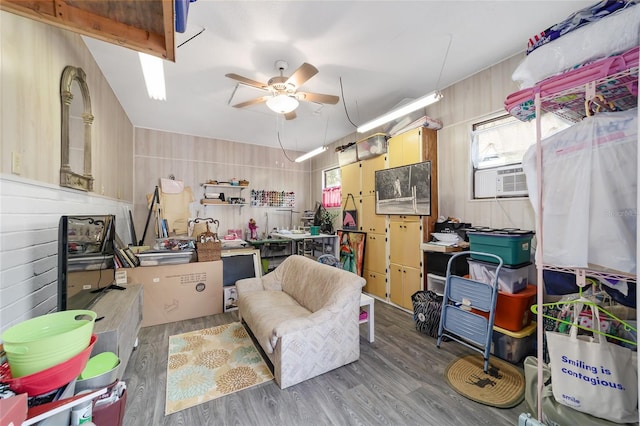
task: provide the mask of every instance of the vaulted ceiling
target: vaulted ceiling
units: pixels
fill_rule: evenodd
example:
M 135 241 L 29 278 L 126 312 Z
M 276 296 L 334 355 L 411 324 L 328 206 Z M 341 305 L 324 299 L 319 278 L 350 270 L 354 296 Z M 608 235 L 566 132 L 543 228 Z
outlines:
M 448 86 L 524 50 L 529 37 L 594 2 L 577 0 L 561 1 L 270 1 L 234 1 L 200 0 L 190 3 L 186 31 L 182 33 L 167 32 L 167 5 L 174 6 L 172 1 L 84 1 L 60 0 L 55 2 L 72 22 L 70 11 L 82 11 L 80 23 L 92 16 L 109 15 L 120 23 L 109 28 L 104 20 L 100 29 L 108 28 L 107 36 L 86 32 L 85 42 L 132 122 L 135 126 L 238 142 L 277 147 L 280 141 L 287 150 L 307 151 L 353 133 L 354 127 L 380 115 L 402 102 Z M 265 94 L 224 76 L 231 72 L 262 83 L 279 74 L 275 62 L 285 60 L 290 67 L 283 73 L 286 77 L 306 61 L 320 71 L 302 85 L 302 90 L 340 96 L 340 101 L 332 106 L 303 101 L 296 111 L 297 119 L 285 120 L 262 103 L 240 109 L 230 106 Z M 164 61 L 167 92 L 167 101 L 150 100 L 147 95 L 137 53 L 132 49 L 149 51 L 170 60 Z M 137 26 L 147 26 L 146 47 L 140 47 Z M 55 4 L 52 0 L 29 1 L 3 0 L 3 3 Z

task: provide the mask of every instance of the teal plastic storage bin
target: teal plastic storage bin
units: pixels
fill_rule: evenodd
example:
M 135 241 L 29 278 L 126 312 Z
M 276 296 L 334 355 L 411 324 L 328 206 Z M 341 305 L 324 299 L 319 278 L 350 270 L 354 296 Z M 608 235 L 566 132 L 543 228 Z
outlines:
M 520 231 L 516 233 L 482 232 L 468 232 L 471 252 L 483 252 L 497 255 L 501 258 L 506 266 L 513 266 L 525 264 L 530 262 L 530 249 L 533 232 L 529 231 Z M 492 263 L 496 263 L 494 257 L 480 255 L 471 253 L 471 258 Z

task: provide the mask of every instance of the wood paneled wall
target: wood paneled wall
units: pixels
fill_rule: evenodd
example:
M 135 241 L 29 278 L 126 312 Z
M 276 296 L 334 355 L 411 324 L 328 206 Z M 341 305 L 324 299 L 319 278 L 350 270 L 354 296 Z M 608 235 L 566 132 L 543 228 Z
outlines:
M 224 235 L 230 229 L 247 229 L 250 217 L 256 220 L 259 234 L 266 231 L 267 219 L 269 228 L 286 228 L 299 226 L 302 212 L 313 207 L 315 200 L 311 194 L 311 162 L 296 163 L 289 161 L 280 149 L 259 146 L 140 128 L 135 130 L 135 160 L 134 221 L 138 238 L 142 239 L 148 210 L 145 194 L 151 194 L 161 178 L 168 178 L 171 174 L 191 189 L 196 200 L 189 206 L 193 217 L 210 217 L 220 221 L 219 234 Z M 233 178 L 249 180 L 250 186 L 241 193 L 248 203 L 251 189 L 294 192 L 297 200 L 292 214 L 284 208 L 267 207 L 203 206 L 199 202 L 203 195 L 201 184 L 209 180 L 228 181 Z M 145 241 L 148 245 L 154 243 L 153 222 L 150 222 Z M 287 150 L 287 157 L 294 158 L 302 153 Z M 237 196 L 230 192 L 225 196 Z
M 22 158 L 22 177 L 52 184 L 59 184 L 61 125 L 60 79 L 65 66 L 70 65 L 83 68 L 86 74 L 94 118 L 92 129 L 92 173 L 94 177 L 94 190 L 97 194 L 132 202 L 133 160 L 133 126 L 79 35 L 6 12 L 0 11 L 1 69 L 0 87 L 2 95 L 1 126 L 0 172 L 10 174 L 12 153 L 19 153 Z
M 0 329 L 5 329 L 18 322 L 55 310 L 57 303 L 57 258 L 58 224 L 61 214 L 116 214 L 116 224 L 120 234 L 126 236 L 128 231 L 125 220 L 133 198 L 133 127 L 84 43 L 79 35 L 5 12 L 0 11 L 0 222 Z M 66 65 L 81 67 L 86 73 L 94 117 L 92 140 L 92 170 L 95 194 L 58 187 L 61 152 L 61 114 L 59 89 L 62 72 Z M 11 174 L 12 153 L 21 154 L 22 170 L 20 176 Z
M 522 59 L 523 55 L 516 55 L 443 90 L 444 99 L 424 110 L 430 117 L 442 120 L 443 127 L 438 134 L 439 214 L 448 217 L 455 217 L 465 222 L 497 228 L 513 227 L 533 230 L 535 226 L 534 214 L 528 198 L 489 200 L 472 200 L 471 187 L 472 181 L 470 155 L 470 132 L 472 124 L 491 114 L 506 113 L 503 103 L 507 95 L 520 89 L 511 79 L 511 74 Z M 321 200 L 322 170 L 338 166 L 338 157 L 334 147 L 365 138 L 370 134 L 383 131 L 379 129 L 374 129 L 366 134 L 354 133 L 330 145 L 328 150 L 312 160 L 313 175 L 312 179 L 313 195 Z
M 520 89 L 511 79 L 511 74 L 523 58 L 523 55 L 516 55 L 443 90 L 444 98 L 439 102 L 426 108 L 426 114 L 443 121 L 443 128 L 438 131 L 439 193 L 440 215 L 458 218 L 462 221 L 497 228 L 513 227 L 531 230 L 535 229 L 535 217 L 528 198 L 485 200 L 472 200 L 472 182 L 470 152 L 470 132 L 472 124 L 492 114 L 505 113 L 504 101 L 509 94 Z

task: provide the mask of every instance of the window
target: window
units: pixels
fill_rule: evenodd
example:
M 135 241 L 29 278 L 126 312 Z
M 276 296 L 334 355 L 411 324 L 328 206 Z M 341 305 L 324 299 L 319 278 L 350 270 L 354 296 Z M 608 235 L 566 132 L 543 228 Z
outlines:
M 330 169 L 324 170 L 323 175 L 323 188 L 329 188 L 339 186 L 341 186 L 341 171 L 339 167 Z
M 473 198 L 518 197 L 527 196 L 526 183 L 525 177 L 520 166 L 523 157 L 528 148 L 536 143 L 535 121 L 523 122 L 510 115 L 501 115 L 473 124 L 471 134 L 471 156 L 473 183 Z M 552 114 L 543 114 L 541 121 L 541 137 L 546 137 L 566 128 L 571 124 Z
M 339 167 L 325 170 L 323 172 L 322 206 L 326 208 L 333 207 L 341 207 L 341 171 Z
M 472 128 L 472 161 L 474 170 L 482 169 L 520 163 L 526 150 L 536 142 L 535 121 L 523 122 L 510 115 L 503 115 L 474 124 Z M 546 137 L 566 128 L 570 125 L 554 114 L 543 114 L 541 122 L 542 137 Z

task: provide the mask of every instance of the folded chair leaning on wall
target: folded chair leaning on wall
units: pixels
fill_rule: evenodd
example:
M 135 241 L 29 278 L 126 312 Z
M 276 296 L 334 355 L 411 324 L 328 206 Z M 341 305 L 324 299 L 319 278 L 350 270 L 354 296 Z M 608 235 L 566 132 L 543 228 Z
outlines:
M 497 255 L 472 251 L 455 253 L 449 260 L 447 267 L 447 271 L 437 343 L 438 349 L 444 336 L 448 337 L 470 348 L 483 354 L 485 374 L 488 370 L 496 305 L 498 293 L 498 277 L 503 264 L 502 259 Z M 493 257 L 498 265 L 492 281 L 488 284 L 451 274 L 451 267 L 454 263 L 456 257 L 469 254 Z

